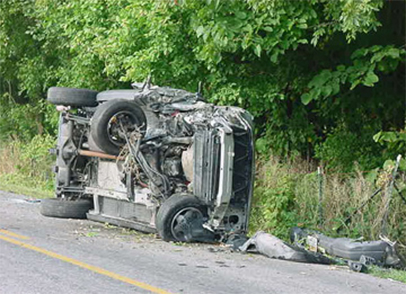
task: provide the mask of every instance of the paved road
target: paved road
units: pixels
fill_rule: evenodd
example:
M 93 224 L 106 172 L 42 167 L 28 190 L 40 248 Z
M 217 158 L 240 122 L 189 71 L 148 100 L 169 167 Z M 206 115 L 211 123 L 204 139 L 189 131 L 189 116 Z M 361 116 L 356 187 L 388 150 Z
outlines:
M 269 259 L 261 256 L 244 255 L 230 252 L 225 247 L 201 244 L 178 245 L 157 240 L 155 237 L 85 220 L 70 220 L 45 218 L 39 214 L 39 204 L 25 201 L 26 197 L 0 191 L 0 293 L 59 293 L 160 293 L 327 293 L 406 293 L 406 285 L 398 282 L 376 278 L 369 275 L 350 272 L 346 269 L 319 265 L 310 265 Z

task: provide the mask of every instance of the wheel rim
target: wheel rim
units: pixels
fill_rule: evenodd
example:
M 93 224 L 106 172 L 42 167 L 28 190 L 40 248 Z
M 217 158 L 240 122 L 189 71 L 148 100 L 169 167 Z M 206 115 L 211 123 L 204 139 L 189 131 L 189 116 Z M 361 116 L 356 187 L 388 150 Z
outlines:
M 123 134 L 122 125 L 125 132 L 128 133 L 134 131 L 139 123 L 138 119 L 134 115 L 134 114 L 128 111 L 120 111 L 113 116 L 109 121 L 107 125 L 107 132 L 109 141 L 113 144 L 118 147 L 123 146 L 126 142 L 125 138 Z
M 184 242 L 187 241 L 191 241 L 192 236 L 191 233 L 191 227 L 193 223 L 199 220 L 203 219 L 203 215 L 201 211 L 194 207 L 188 207 L 179 211 L 174 217 L 171 222 L 171 232 L 173 237 L 178 241 Z

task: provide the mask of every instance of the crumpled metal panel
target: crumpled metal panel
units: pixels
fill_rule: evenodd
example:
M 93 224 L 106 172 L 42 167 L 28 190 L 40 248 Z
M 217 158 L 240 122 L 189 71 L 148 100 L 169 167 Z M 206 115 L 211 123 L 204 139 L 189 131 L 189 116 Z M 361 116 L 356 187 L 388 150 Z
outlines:
M 256 252 L 264 255 L 270 258 L 289 260 L 299 262 L 330 264 L 334 263 L 334 261 L 320 254 L 316 253 L 309 252 L 301 248 L 295 247 L 268 233 L 262 232 L 264 231 L 259 231 L 242 246 L 239 248 L 241 252 Z

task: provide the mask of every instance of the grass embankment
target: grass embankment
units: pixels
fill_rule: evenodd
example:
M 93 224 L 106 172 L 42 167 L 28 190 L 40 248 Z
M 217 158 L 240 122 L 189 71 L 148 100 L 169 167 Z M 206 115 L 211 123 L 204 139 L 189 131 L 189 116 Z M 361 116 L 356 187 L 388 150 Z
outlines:
M 275 158 L 260 158 L 258 161 L 250 231 L 265 230 L 283 239 L 288 240 L 291 227 L 297 226 L 320 230 L 329 236 L 342 236 L 356 238 L 363 237 L 367 240 L 378 240 L 382 224 L 381 220 L 385 210 L 385 204 L 388 198 L 386 188 L 388 175 L 388 171 L 366 173 L 358 171 L 349 174 L 331 173 L 326 173 L 320 178 L 317 173 L 317 167 L 313 164 L 298 160 L 289 162 L 282 162 Z M 0 147 L 0 189 L 17 193 L 42 197 L 51 197 L 53 193 L 53 175 L 50 169 L 54 163 L 54 158 L 48 154 L 48 149 L 54 146 L 54 139 L 50 137 L 36 136 L 31 143 L 26 144 L 16 141 Z M 401 245 L 406 243 L 406 206 L 394 191 L 388 221 L 388 235 L 390 239 L 399 241 Z M 406 271 L 386 270 L 379 268 L 372 268 L 370 272 L 376 276 L 406 282 Z M 382 187 L 384 192 L 378 195 L 358 213 L 354 217 L 350 223 L 344 225 L 344 220 L 357 207 L 372 195 L 378 187 Z M 339 234 L 335 229 L 343 224 L 343 228 Z M 405 182 L 404 177 L 399 186 Z
M 258 160 L 253 206 L 251 217 L 250 229 L 251 233 L 260 230 L 267 231 L 285 240 L 289 239 L 290 229 L 295 226 L 318 230 L 332 237 L 343 237 L 358 238 L 362 237 L 366 240 L 378 240 L 381 233 L 383 216 L 388 198 L 388 186 L 391 170 L 374 171 L 367 173 L 360 171 L 355 171 L 351 173 L 324 173 L 321 177 L 317 173 L 317 166 L 299 160 L 290 162 L 282 162 L 275 158 L 262 158 Z M 393 241 L 398 241 L 398 252 L 405 260 L 406 254 L 406 229 L 406 205 L 398 196 L 396 191 L 393 191 L 387 224 L 387 236 Z M 406 283 L 406 271 L 373 267 L 369 271 L 374 276 L 396 280 Z M 379 188 L 383 188 L 383 192 L 378 194 L 345 225 L 345 220 L 351 214 Z M 405 185 L 405 176 L 401 175 L 397 183 L 400 188 Z M 341 231 L 335 230 L 342 225 Z
M 343 236 L 357 238 L 362 236 L 367 240 L 378 240 L 381 233 L 383 216 L 388 198 L 388 186 L 391 170 L 374 171 L 367 173 L 357 170 L 352 173 L 333 173 L 325 172 L 320 178 L 317 173 L 317 166 L 301 161 L 287 162 L 282 163 L 275 158 L 267 159 L 262 158 L 258 162 L 256 184 L 251 222 L 251 230 L 254 231 L 259 229 L 268 231 L 284 239 L 288 239 L 290 227 L 297 226 L 320 230 L 331 236 Z M 387 236 L 391 239 L 406 243 L 406 205 L 393 189 L 387 224 Z M 379 187 L 384 191 L 378 194 L 346 224 L 344 223 L 348 216 L 352 213 L 375 192 Z M 405 184 L 404 175 L 399 175 L 401 179 L 397 181 L 400 188 Z M 340 233 L 335 229 L 341 226 Z
M 372 275 L 381 278 L 390 279 L 406 283 L 406 271 L 404 270 L 388 269 L 377 267 L 372 267 L 369 272 Z
M 52 197 L 53 193 L 53 175 L 51 169 L 54 162 L 53 156 L 49 155 L 48 150 L 55 145 L 53 137 L 47 136 L 35 136 L 30 143 L 26 143 L 19 141 L 15 141 L 0 145 L 0 190 L 12 192 L 20 194 L 31 195 L 40 198 Z

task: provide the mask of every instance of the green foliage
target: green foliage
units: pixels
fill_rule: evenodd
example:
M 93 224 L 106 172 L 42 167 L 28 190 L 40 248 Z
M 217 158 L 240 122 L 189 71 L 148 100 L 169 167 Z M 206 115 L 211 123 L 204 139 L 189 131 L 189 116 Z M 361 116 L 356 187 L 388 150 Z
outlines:
M 343 125 L 339 125 L 339 126 L 327 134 L 325 141 L 316 147 L 315 152 L 315 158 L 321 160 L 325 166 L 334 170 L 350 171 L 354 168 L 354 163 L 358 163 L 363 169 L 368 170 L 382 165 L 384 161 L 385 156 L 383 156 L 380 149 L 372 139 L 375 130 L 368 129 L 368 127 L 364 127 L 357 132 L 353 131 L 354 132 L 349 131 L 347 127 Z
M 11 186 L 16 187 L 28 187 L 40 192 L 53 190 L 54 177 L 52 172 L 51 167 L 55 159 L 49 155 L 49 149 L 55 147 L 55 139 L 49 135 L 35 135 L 30 142 L 24 142 L 17 140 L 10 142 L 6 145 L 2 144 L 0 146 L 0 177 L 1 187 L 7 187 Z
M 406 153 L 406 131 L 402 130 L 398 132 L 382 132 L 382 131 L 375 134 L 373 138 L 374 140 L 382 145 L 387 147 L 388 152 L 390 152 L 396 154 L 402 154 L 402 155 Z
M 229 1 L 207 0 L 135 0 L 75 0 L 69 1 L 51 0 L 29 1 L 10 0 L 0 2 L 0 105 L 28 104 L 40 114 L 45 109 L 41 105 L 47 88 L 54 85 L 102 89 L 128 87 L 129 82 L 144 80 L 151 73 L 154 83 L 195 90 L 199 81 L 204 81 L 204 94 L 212 103 L 237 105 L 247 108 L 256 118 L 258 136 L 263 138 L 263 149 L 279 155 L 298 155 L 312 157 L 315 149 L 343 120 L 348 132 L 358 135 L 352 128 L 356 115 L 362 118 L 360 123 L 366 125 L 377 119 L 374 132 L 403 129 L 404 123 L 401 101 L 402 68 L 405 52 L 397 23 L 405 19 L 401 5 L 380 0 L 318 0 L 300 1 L 258 0 Z M 6 131 L 7 137 L 11 132 L 25 138 L 34 135 L 34 127 L 21 122 L 21 130 L 29 129 L 21 136 L 22 130 Z M 47 115 L 38 115 L 38 124 L 52 135 L 52 126 L 45 121 Z M 2 128 L 13 128 L 15 121 L 5 120 Z
M 406 283 L 406 271 L 402 270 L 389 268 L 390 269 L 381 268 L 383 267 L 374 266 L 373 268 L 372 266 L 370 273 L 375 276 L 381 278 L 394 280 Z
M 35 135 L 32 139 L 29 144 L 22 144 L 16 147 L 21 150 L 21 157 L 17 166 L 19 171 L 23 174 L 28 175 L 35 177 L 40 177 L 44 175 L 44 171 L 50 167 L 50 162 L 53 162 L 48 150 L 55 147 L 55 141 L 53 137 L 48 135 L 43 136 L 39 135 Z M 46 173 L 50 178 L 50 169 Z
M 296 216 L 293 211 L 295 203 L 294 202 L 295 197 L 294 188 L 294 178 L 290 175 L 283 173 L 283 166 L 278 164 L 273 163 L 273 165 L 269 164 L 266 165 L 266 170 L 263 178 L 257 181 L 255 191 L 253 207 L 253 217 L 251 224 L 253 230 L 263 230 L 272 232 L 272 234 L 284 239 L 288 239 L 290 228 L 296 225 Z
M 58 113 L 56 112 L 54 107 L 42 100 L 39 101 L 34 104 L 17 104 L 10 99 L 3 101 L 0 100 L 0 141 L 6 141 L 11 139 L 15 140 L 18 139 L 24 141 L 29 141 L 37 134 L 46 134 L 55 135 L 58 118 Z
M 307 105 L 313 100 L 323 99 L 334 96 L 340 93 L 341 84 L 350 84 L 350 91 L 360 84 L 365 86 L 372 87 L 380 80 L 375 71 L 386 73 L 395 71 L 401 61 L 405 60 L 406 50 L 395 48 L 392 46 L 378 46 L 376 45 L 369 48 L 364 48 L 356 50 L 351 56 L 354 65 L 349 66 L 339 65 L 335 71 L 324 70 L 313 78 L 308 85 L 309 91 L 301 96 L 302 102 Z
M 387 162 L 383 170 L 367 174 L 357 169 L 350 174 L 337 173 L 324 170 L 324 174 L 320 176 L 316 173 L 317 167 L 301 160 L 288 161 L 261 156 L 258 161 L 257 177 L 250 223 L 250 232 L 264 230 L 288 241 L 290 229 L 296 226 L 319 230 L 333 237 L 343 236 L 353 238 L 363 237 L 367 240 L 378 240 L 381 233 L 382 220 L 385 210 L 387 190 L 393 168 L 394 162 Z M 393 192 L 388 221 L 388 235 L 391 240 L 397 240 L 402 243 L 406 242 L 404 231 L 406 224 L 406 207 L 400 198 Z M 383 189 L 382 193 L 377 196 L 352 217 L 351 222 L 345 223 L 348 216 L 376 191 L 378 187 Z M 404 182 L 405 176 L 402 172 L 397 183 L 400 190 L 406 191 Z M 337 233 L 338 226 L 342 226 L 342 230 Z M 321 204 L 321 219 L 319 208 Z M 319 196 L 321 191 L 321 203 Z

